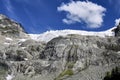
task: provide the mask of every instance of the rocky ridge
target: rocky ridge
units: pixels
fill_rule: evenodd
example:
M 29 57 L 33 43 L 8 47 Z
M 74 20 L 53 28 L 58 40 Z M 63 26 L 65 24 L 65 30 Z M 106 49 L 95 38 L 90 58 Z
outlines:
M 14 38 L 19 37 L 19 38 L 26 37 L 27 36 L 21 24 L 18 23 L 10 19 L 4 15 L 0 14 L 0 34 L 5 36 Z
M 47 42 L 42 42 L 38 40 L 37 41 L 32 39 L 31 38 L 23 29 L 20 24 L 17 23 L 11 20 L 5 16 L 4 15 L 0 15 L 0 80 L 103 80 L 104 77 L 107 71 L 111 71 L 112 69 L 116 67 L 120 67 L 120 39 L 118 35 L 117 37 L 111 36 L 103 37 L 95 36 L 91 36 L 75 34 L 70 34 L 63 36 L 59 36 Z M 118 31 L 120 30 L 119 28 Z

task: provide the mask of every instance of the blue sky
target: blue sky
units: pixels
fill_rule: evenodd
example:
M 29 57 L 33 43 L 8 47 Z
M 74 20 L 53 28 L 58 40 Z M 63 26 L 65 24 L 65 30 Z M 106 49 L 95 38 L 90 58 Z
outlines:
M 69 29 L 78 30 L 97 31 L 103 31 L 108 29 L 114 26 L 115 24 L 115 20 L 120 18 L 120 7 L 119 9 L 120 4 L 120 0 L 0 0 L 0 13 L 3 14 L 4 14 L 18 22 L 22 24 L 25 30 L 29 33 L 41 33 L 50 30 L 58 30 Z

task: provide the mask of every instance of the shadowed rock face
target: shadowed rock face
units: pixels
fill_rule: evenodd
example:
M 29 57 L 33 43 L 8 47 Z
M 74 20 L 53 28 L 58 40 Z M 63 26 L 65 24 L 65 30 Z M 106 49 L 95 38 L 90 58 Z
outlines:
M 120 36 L 120 21 L 119 23 L 115 29 L 113 31 L 115 32 L 115 36 L 118 37 Z
M 0 75 L 0 79 L 5 80 L 6 74 L 13 75 L 13 80 L 102 80 L 107 72 L 112 70 L 112 69 L 116 67 L 120 67 L 120 41 L 119 37 L 107 37 L 103 38 L 95 36 L 84 36 L 75 34 L 71 34 L 63 37 L 57 37 L 53 39 L 47 43 L 39 42 L 40 41 L 35 41 L 29 38 L 22 28 L 18 25 L 9 19 L 2 15 L 2 17 L 0 17 L 1 22 L 0 23 L 0 33 L 1 33 L 0 38 L 0 69 L 4 68 Z M 14 33 L 10 34 L 9 31 L 13 31 L 14 32 L 14 29 L 18 31 Z M 7 28 L 8 29 L 2 29 L 7 25 L 12 25 Z M 6 34 L 2 35 L 2 32 L 6 32 Z M 13 24 L 16 24 L 16 26 L 13 26 Z M 21 35 L 21 33 L 23 34 L 25 35 Z M 8 21 L 5 20 L 7 19 Z

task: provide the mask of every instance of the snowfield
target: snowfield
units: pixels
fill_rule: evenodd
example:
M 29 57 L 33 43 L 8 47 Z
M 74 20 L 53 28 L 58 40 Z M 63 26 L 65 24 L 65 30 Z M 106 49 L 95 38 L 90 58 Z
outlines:
M 38 41 L 42 41 L 47 42 L 56 37 L 63 36 L 65 36 L 69 34 L 77 34 L 82 35 L 95 36 L 103 37 L 110 36 L 114 36 L 114 33 L 111 31 L 116 27 L 114 27 L 110 29 L 105 31 L 97 32 L 89 31 L 75 30 L 53 30 L 45 32 L 41 34 L 29 34 L 32 39 Z

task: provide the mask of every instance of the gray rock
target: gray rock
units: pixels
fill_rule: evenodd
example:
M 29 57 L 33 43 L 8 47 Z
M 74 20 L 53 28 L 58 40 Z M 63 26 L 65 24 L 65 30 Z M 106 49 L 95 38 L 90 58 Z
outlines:
M 71 34 L 63 37 L 61 36 L 53 39 L 47 43 L 45 43 L 37 41 L 32 40 L 25 32 L 21 26 L 21 25 L 9 19 L 5 16 L 4 15 L 0 15 L 0 71 L 2 71 L 0 75 L 0 79 L 5 80 L 5 78 L 8 74 L 14 76 L 12 80 L 102 80 L 104 77 L 107 71 L 111 71 L 112 69 L 116 67 L 120 67 L 120 41 L 119 37 L 107 37 L 103 38 L 95 36 L 84 36 L 76 34 Z
M 108 65 L 114 64 L 114 66 L 120 63 L 120 57 L 118 53 L 119 50 L 115 47 L 119 47 L 118 43 L 116 38 L 103 38 L 91 36 L 87 36 L 73 35 L 69 35 L 65 37 L 59 37 L 52 40 L 47 44 L 45 49 L 42 54 L 43 55 L 46 57 L 42 58 L 43 59 L 51 61 L 59 61 L 59 63 L 62 63 L 61 66 L 57 67 L 57 65 L 55 65 L 57 69 L 59 69 L 60 74 L 55 78 L 56 80 L 63 79 L 67 79 L 68 76 L 70 76 L 70 72 L 73 76 L 76 75 L 78 73 L 82 72 L 80 71 L 88 70 L 90 66 L 97 67 L 99 67 L 104 70 L 100 72 L 102 73 L 101 74 L 105 74 L 106 72 L 105 68 L 104 67 L 108 68 L 108 70 L 110 70 L 109 67 L 113 67 Z M 102 78 L 97 77 L 98 75 L 97 75 L 93 77 L 95 77 L 95 79 L 88 79 L 91 80 L 102 80 L 103 77 L 104 76 L 100 75 Z M 72 78 L 69 80 L 78 80 L 80 77 L 76 79 Z M 94 69 L 94 73 L 93 75 L 97 74 L 97 73 Z M 86 78 L 84 79 L 81 78 L 81 80 L 86 80 Z M 108 41 L 110 39 L 113 41 Z M 92 77 L 91 75 L 90 77 Z M 65 76 L 67 77 L 64 77 Z
M 115 32 L 115 36 L 118 37 L 120 36 L 120 21 L 119 23 L 115 29 L 112 30 Z

